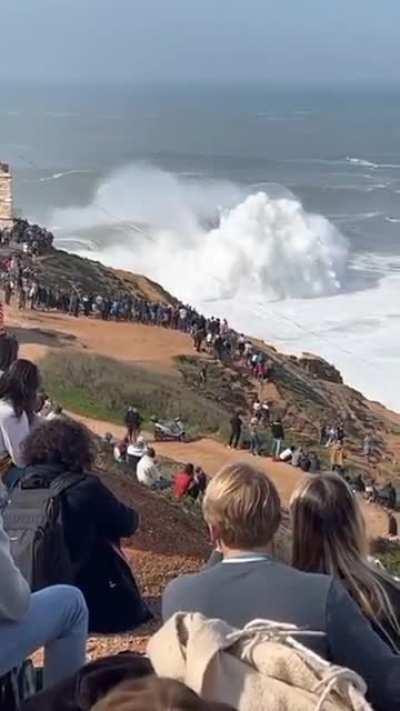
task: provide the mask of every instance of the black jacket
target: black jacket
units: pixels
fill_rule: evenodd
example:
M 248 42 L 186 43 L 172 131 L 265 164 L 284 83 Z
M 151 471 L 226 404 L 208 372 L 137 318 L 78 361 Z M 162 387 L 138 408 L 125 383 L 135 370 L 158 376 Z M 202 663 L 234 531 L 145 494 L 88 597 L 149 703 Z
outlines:
M 351 668 L 364 678 L 368 686 L 368 696 L 376 711 L 394 711 L 400 709 L 400 656 L 395 654 L 372 629 L 340 582 L 328 576 L 302 572 L 267 558 L 255 562 L 219 563 L 196 574 L 182 576 L 168 585 L 163 595 L 162 606 L 163 619 L 167 621 L 175 612 L 199 612 L 209 618 L 219 618 L 238 628 L 255 619 L 261 619 L 294 624 L 309 631 L 322 632 L 321 637 L 304 637 L 300 641 L 335 664 Z
M 271 427 L 272 435 L 274 439 L 284 439 L 284 430 L 282 424 L 282 423 L 276 421 L 272 423 Z
M 131 630 L 148 617 L 148 611 L 142 602 L 129 566 L 118 553 L 120 539 L 132 535 L 138 527 L 139 517 L 135 511 L 119 501 L 95 474 L 76 474 L 77 483 L 69 488 L 62 494 L 64 533 L 65 539 L 71 558 L 77 569 L 75 584 L 84 594 L 89 610 L 89 627 L 92 632 L 116 633 Z M 42 465 L 26 468 L 24 476 L 25 481 L 32 475 L 43 477 L 43 481 L 50 481 L 66 473 L 58 466 Z

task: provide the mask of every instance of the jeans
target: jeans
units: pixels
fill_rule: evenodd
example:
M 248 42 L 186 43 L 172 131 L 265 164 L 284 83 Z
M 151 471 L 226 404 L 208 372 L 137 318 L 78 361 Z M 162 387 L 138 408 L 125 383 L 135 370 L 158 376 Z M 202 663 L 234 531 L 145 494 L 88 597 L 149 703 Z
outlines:
M 260 449 L 260 443 L 259 438 L 257 434 L 255 434 L 250 436 L 250 453 L 254 455 L 259 455 Z
M 282 440 L 280 439 L 274 439 L 273 444 L 273 456 L 278 457 L 279 457 L 282 443 Z
M 30 655 L 41 647 L 45 646 L 44 683 L 47 688 L 74 674 L 85 662 L 85 655 L 88 626 L 88 611 L 82 594 L 77 588 L 60 585 L 47 588 L 31 595 L 30 606 L 24 618 L 17 622 L 7 621 L 0 621 L 0 676 L 19 665 Z
M 229 442 L 229 446 L 235 448 L 235 449 L 238 447 L 241 435 L 241 431 L 239 430 L 232 430 L 232 431 Z

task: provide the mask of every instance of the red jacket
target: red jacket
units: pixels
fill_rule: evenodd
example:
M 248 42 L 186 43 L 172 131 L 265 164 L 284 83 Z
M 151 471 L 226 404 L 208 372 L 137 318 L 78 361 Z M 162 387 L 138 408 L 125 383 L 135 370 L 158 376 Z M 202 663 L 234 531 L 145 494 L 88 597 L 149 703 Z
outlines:
M 188 492 L 193 481 L 193 477 L 186 473 L 182 471 L 175 476 L 174 483 L 174 494 L 176 498 L 180 499 L 187 495 Z

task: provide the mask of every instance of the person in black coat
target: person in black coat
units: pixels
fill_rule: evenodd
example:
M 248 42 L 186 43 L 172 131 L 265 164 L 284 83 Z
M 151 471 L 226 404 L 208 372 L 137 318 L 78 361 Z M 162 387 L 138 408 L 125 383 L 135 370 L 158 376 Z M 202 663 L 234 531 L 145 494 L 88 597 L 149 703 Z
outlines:
M 74 583 L 84 594 L 89 610 L 91 632 L 120 632 L 130 630 L 150 617 L 137 589 L 132 573 L 120 549 L 120 539 L 133 535 L 138 528 L 139 518 L 137 512 L 119 501 L 96 475 L 89 473 L 94 461 L 94 452 L 91 434 L 84 426 L 68 418 L 60 417 L 44 421 L 34 429 L 23 445 L 24 457 L 27 464 L 23 478 L 23 487 L 28 486 L 31 478 L 40 479 L 42 486 L 46 487 L 57 478 L 68 475 L 77 481 L 62 493 L 62 510 L 65 541 L 76 572 Z
M 130 443 L 136 442 L 138 435 L 139 435 L 142 421 L 142 419 L 137 409 L 130 406 L 126 414 L 125 418 L 125 422 L 127 429 L 127 435 Z

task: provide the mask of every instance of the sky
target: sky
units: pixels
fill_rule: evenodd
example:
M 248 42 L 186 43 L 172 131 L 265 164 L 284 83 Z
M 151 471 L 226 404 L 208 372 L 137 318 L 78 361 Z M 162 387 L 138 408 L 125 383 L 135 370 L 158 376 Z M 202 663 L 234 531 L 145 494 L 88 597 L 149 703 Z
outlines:
M 400 44 L 398 37 L 400 22 L 400 0 L 291 0 L 0 0 L 1 46 L 0 80 L 41 81 L 117 82 L 222 81 L 330 82 L 352 81 L 393 82 L 400 81 Z

